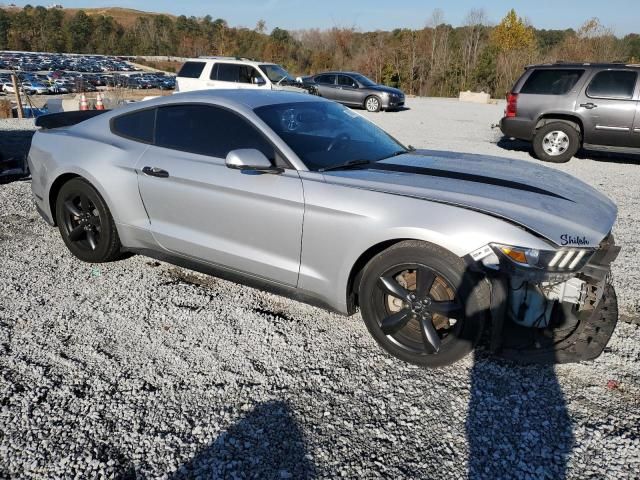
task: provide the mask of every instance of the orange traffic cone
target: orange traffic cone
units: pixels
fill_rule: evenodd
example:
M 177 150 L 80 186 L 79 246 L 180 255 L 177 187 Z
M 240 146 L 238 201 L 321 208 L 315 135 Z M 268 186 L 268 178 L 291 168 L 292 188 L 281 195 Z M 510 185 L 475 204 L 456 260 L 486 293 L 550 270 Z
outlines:
M 80 102 L 79 106 L 81 111 L 88 110 L 89 108 L 86 96 L 84 93 L 82 93 L 80 98 Z
M 97 110 L 104 110 L 105 108 L 102 97 L 102 96 L 98 91 L 96 99 L 95 108 Z

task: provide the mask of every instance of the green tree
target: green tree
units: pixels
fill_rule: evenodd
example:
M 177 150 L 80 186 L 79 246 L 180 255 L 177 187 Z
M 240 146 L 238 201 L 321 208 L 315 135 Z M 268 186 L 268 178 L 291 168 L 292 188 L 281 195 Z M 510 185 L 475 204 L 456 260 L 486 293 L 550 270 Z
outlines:
M 66 34 L 66 45 L 67 51 L 75 53 L 91 53 L 91 40 L 93 33 L 94 27 L 92 19 L 83 10 L 79 10 L 69 21 L 66 26 L 65 32 Z

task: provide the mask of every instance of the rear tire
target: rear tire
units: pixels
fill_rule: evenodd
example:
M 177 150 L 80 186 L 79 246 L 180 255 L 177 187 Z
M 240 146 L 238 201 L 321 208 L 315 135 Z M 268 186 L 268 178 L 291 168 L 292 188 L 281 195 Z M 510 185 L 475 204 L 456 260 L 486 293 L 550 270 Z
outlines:
M 56 202 L 56 221 L 63 240 L 72 254 L 81 260 L 90 263 L 100 263 L 112 261 L 121 257 L 121 245 L 114 221 L 105 202 L 95 188 L 85 180 L 80 178 L 74 178 L 63 185 L 60 190 Z
M 467 270 L 464 261 L 455 255 L 431 244 L 418 241 L 403 241 L 378 254 L 364 268 L 358 296 L 363 320 L 374 339 L 390 354 L 404 361 L 424 367 L 437 367 L 451 364 L 466 356 L 478 342 L 484 326 L 489 304 L 489 288 L 485 281 L 477 278 Z M 394 288 L 401 286 L 400 292 L 407 292 L 414 297 L 407 302 L 389 293 L 389 280 Z M 434 340 L 429 334 L 429 329 L 439 337 Z
M 560 122 L 554 122 L 546 125 L 537 130 L 533 140 L 533 147 L 536 157 L 543 161 L 558 163 L 564 163 L 569 161 L 576 153 L 581 146 L 580 135 L 578 131 L 568 123 Z

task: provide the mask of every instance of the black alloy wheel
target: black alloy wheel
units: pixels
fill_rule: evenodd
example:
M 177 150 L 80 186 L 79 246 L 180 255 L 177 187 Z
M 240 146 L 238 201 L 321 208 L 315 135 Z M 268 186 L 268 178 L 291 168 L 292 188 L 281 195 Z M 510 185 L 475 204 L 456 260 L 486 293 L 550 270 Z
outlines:
M 433 354 L 439 351 L 442 343 L 451 333 L 455 333 L 462 324 L 457 322 L 463 311 L 462 306 L 455 298 L 455 290 L 444 277 L 425 265 L 413 264 L 394 267 L 378 279 L 378 288 L 383 297 L 383 301 L 387 316 L 380 321 L 381 331 L 400 346 L 412 352 Z
M 390 354 L 404 361 L 427 367 L 438 367 L 456 362 L 471 352 L 481 335 L 487 316 L 489 301 L 489 288 L 484 280 L 469 272 L 463 259 L 435 245 L 415 240 L 408 240 L 397 243 L 372 258 L 363 270 L 358 292 L 358 299 L 363 320 L 375 340 Z
M 62 237 L 67 247 L 77 258 L 90 263 L 101 263 L 118 259 L 121 255 L 121 245 L 114 221 L 105 202 L 95 188 L 85 180 L 81 178 L 74 178 L 63 185 L 58 194 L 55 206 L 56 221 Z

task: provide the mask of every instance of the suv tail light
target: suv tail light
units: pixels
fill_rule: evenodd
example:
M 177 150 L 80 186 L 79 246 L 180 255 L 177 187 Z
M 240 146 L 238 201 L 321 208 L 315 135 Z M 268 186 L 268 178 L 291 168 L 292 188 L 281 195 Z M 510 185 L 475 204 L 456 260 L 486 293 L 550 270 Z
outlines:
M 517 104 L 518 94 L 514 93 L 507 93 L 507 105 L 505 111 L 505 116 L 509 118 L 517 116 Z

